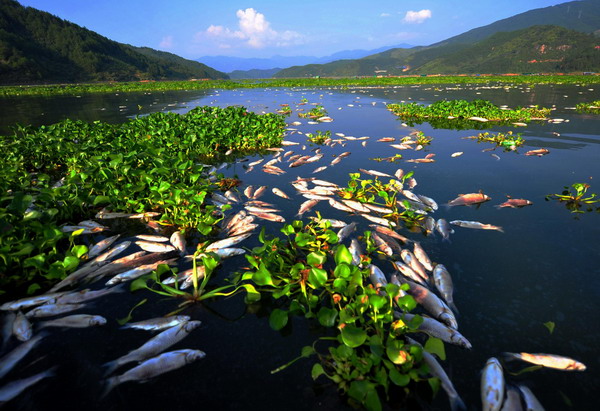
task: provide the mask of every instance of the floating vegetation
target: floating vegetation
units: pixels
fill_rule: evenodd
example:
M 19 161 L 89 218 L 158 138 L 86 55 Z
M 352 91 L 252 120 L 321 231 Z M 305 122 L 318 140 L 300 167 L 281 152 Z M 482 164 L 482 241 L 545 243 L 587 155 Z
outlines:
M 521 136 L 521 132 L 514 135 L 512 131 L 508 131 L 507 133 L 497 132 L 499 133 L 492 133 L 488 132 L 480 133 L 476 136 L 466 137 L 466 139 L 474 139 L 480 142 L 487 142 L 496 144 L 496 146 L 501 146 L 507 151 L 511 151 L 518 147 L 522 146 L 526 142 Z
M 325 142 L 331 138 L 331 131 L 327 131 L 323 132 L 319 130 L 314 133 L 306 133 L 307 139 L 310 142 L 314 144 L 321 145 L 325 144 Z
M 380 157 L 370 158 L 370 160 L 381 162 L 385 161 L 388 162 L 396 162 L 402 159 L 402 155 L 400 154 L 395 154 L 394 156 L 386 157 Z
M 326 117 L 328 114 L 324 107 L 321 105 L 317 104 L 314 108 L 305 113 L 298 113 L 298 116 L 302 118 L 307 118 L 318 119 L 324 117 Z
M 565 203 L 565 207 L 573 213 L 581 213 L 594 211 L 593 204 L 600 203 L 600 199 L 594 192 L 587 197 L 583 197 L 585 196 L 590 185 L 585 183 L 575 183 L 570 186 L 565 186 L 563 192 L 560 194 L 550 194 L 545 197 L 546 201 L 555 200 Z M 595 208 L 595 211 L 600 212 L 600 206 Z M 582 207 L 586 207 L 585 210 L 581 210 Z
M 387 108 L 396 115 L 403 119 L 409 125 L 420 124 L 426 121 L 436 128 L 476 128 L 475 124 L 479 123 L 484 124 L 491 122 L 504 124 L 512 122 L 517 122 L 537 120 L 545 120 L 551 111 L 547 108 L 540 108 L 536 106 L 527 108 L 518 108 L 513 110 L 502 109 L 486 100 L 475 100 L 471 101 L 461 100 L 441 100 L 426 106 L 414 103 L 388 104 Z
M 581 112 L 585 112 L 597 114 L 600 114 L 600 100 L 596 100 L 589 103 L 580 103 L 576 105 L 576 107 L 577 111 Z
M 419 146 L 423 146 L 430 145 L 433 138 L 426 136 L 423 131 L 418 131 L 414 133 L 415 140 L 417 145 Z
M 280 109 L 277 110 L 277 113 L 281 114 L 286 115 L 286 116 L 291 115 L 292 111 L 291 107 L 287 104 L 282 104 Z
M 0 138 L 0 149 L 4 157 L 0 169 L 0 260 L 0 289 L 33 293 L 44 284 L 51 284 L 73 272 L 85 258 L 87 250 L 79 234 L 104 230 L 81 227 L 76 222 L 91 218 L 102 209 L 124 213 L 153 213 L 160 216 L 160 223 L 186 230 L 196 230 L 204 235 L 210 234 L 221 215 L 220 209 L 206 201 L 213 191 L 237 184 L 239 180 L 223 181 L 207 163 L 214 163 L 228 152 L 232 155 L 241 155 L 279 145 L 282 141 L 285 124 L 283 117 L 275 114 L 258 115 L 240 107 L 199 107 L 183 115 L 171 113 L 157 113 L 118 125 L 99 122 L 89 123 L 68 120 L 41 128 L 18 127 L 13 135 Z M 63 224 L 75 225 L 73 233 L 64 233 Z

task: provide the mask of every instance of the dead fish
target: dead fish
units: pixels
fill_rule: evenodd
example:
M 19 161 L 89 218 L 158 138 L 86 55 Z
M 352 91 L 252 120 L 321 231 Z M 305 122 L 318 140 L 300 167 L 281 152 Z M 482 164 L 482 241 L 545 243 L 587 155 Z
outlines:
M 384 254 L 391 256 L 395 253 L 394 252 L 387 242 L 380 237 L 377 233 L 372 233 L 371 236 L 378 250 Z
M 388 220 L 384 218 L 378 217 L 368 214 L 363 213 L 359 213 L 359 215 L 368 220 L 376 224 L 380 225 L 384 227 L 396 227 L 397 225 L 395 222 Z
M 255 200 L 262 196 L 267 189 L 267 186 L 262 186 L 260 187 L 254 191 L 253 197 L 251 199 Z
M 39 373 L 29 377 L 13 381 L 10 382 L 0 388 L 0 406 L 11 400 L 16 397 L 28 388 L 43 379 L 50 377 L 54 375 L 54 367 L 50 369 Z
M 186 315 L 178 315 L 176 316 L 160 317 L 127 324 L 120 328 L 130 328 L 143 330 L 150 331 L 158 331 L 170 328 L 182 324 L 182 323 L 190 321 L 190 317 Z
M 272 166 L 265 166 L 262 168 L 263 172 L 274 175 L 280 175 L 285 173 L 285 171 L 278 167 Z
M 356 201 L 350 200 L 342 199 L 342 202 L 349 207 L 356 211 L 358 211 L 364 213 L 369 213 L 370 209 L 365 206 L 361 203 Z
M 377 233 L 378 236 L 391 248 L 394 254 L 399 255 L 401 254 L 402 250 L 401 246 L 395 238 L 389 236 L 382 233 Z M 371 233 L 375 236 L 376 233 Z
M 540 148 L 542 149 L 531 150 L 526 152 L 525 155 L 528 156 L 541 156 L 545 155 L 549 153 L 549 150 L 548 150 L 544 148 Z
M 320 200 L 315 199 L 311 199 L 302 203 L 297 214 L 297 216 L 301 216 L 302 215 L 313 208 L 319 201 Z
M 465 153 L 461 152 L 456 152 L 452 154 L 451 153 L 451 157 L 454 157 L 452 158 L 460 156 Z
M 402 195 L 411 200 L 420 203 L 422 203 L 421 200 L 416 194 L 409 190 L 402 190 L 401 193 Z
M 509 197 L 509 199 L 503 203 L 500 204 L 495 206 L 498 209 L 507 207 L 514 208 L 520 208 L 534 204 L 530 201 L 525 199 L 514 199 Z
M 563 356 L 551 354 L 532 354 L 523 352 L 519 353 L 514 353 L 506 352 L 502 354 L 508 359 L 515 360 L 516 359 L 549 368 L 567 371 L 582 371 L 586 370 L 586 366 L 582 363 L 571 358 Z
M 478 229 L 489 230 L 494 230 L 499 231 L 503 233 L 504 232 L 502 228 L 503 227 L 495 226 L 495 225 L 480 223 L 482 222 L 472 221 L 455 220 L 450 222 L 450 224 L 451 224 L 466 228 Z
M 313 216 L 308 217 L 308 218 L 318 223 L 318 222 L 322 221 L 323 222 L 328 222 L 332 228 L 341 228 L 347 225 L 347 223 L 343 221 L 334 219 L 322 218 L 315 217 Z
M 446 342 L 457 345 L 463 348 L 469 349 L 473 348 L 471 344 L 458 330 L 451 328 L 432 318 L 425 316 L 420 316 L 423 320 L 417 330 L 427 333 L 427 334 L 440 339 Z M 394 314 L 395 317 L 410 322 L 414 319 L 415 315 L 411 314 L 406 314 L 395 311 Z
M 387 177 L 392 178 L 392 176 L 386 173 L 380 172 L 376 170 L 367 170 L 360 168 L 358 170 L 366 174 L 378 177 Z
M 502 406 L 501 411 L 523 411 L 523 408 L 521 404 L 521 395 L 519 390 L 515 387 L 507 384 L 506 387 L 505 398 Z
M 330 162 L 330 166 L 333 166 L 339 163 L 342 159 L 343 158 L 339 156 L 335 158 Z
M 468 206 L 475 204 L 479 204 L 491 200 L 491 198 L 480 191 L 479 193 L 459 194 L 457 198 L 448 202 L 446 205 L 449 207 L 455 206 L 459 206 L 463 205 Z
M 238 193 L 231 190 L 227 190 L 224 194 L 225 197 L 232 202 L 236 203 L 240 203 L 243 201 Z
M 383 137 L 385 138 L 381 138 L 376 141 L 378 142 L 391 142 L 395 141 L 395 138 L 391 137 Z
M 280 143 L 284 146 L 286 146 L 299 145 L 301 143 L 289 141 L 284 140 Z
M 340 243 L 346 238 L 353 232 L 356 230 L 357 222 L 353 222 L 340 229 L 337 233 L 338 238 Z
M 115 275 L 134 267 L 161 259 L 166 253 L 154 253 L 148 254 L 144 251 L 140 251 L 126 256 L 104 265 L 91 273 L 84 277 L 86 281 L 91 281 L 97 278 L 107 275 Z
M 482 373 L 481 382 L 481 391 L 482 407 L 484 411 L 499 411 L 503 402 L 505 388 L 505 384 L 502 367 L 499 362 L 495 357 L 491 357 L 487 361 Z
M 20 341 L 24 342 L 30 340 L 33 334 L 33 330 L 31 324 L 25 315 L 20 311 L 17 314 L 12 327 L 12 334 Z
M 400 168 L 396 170 L 394 174 L 395 178 L 399 179 L 397 180 L 402 180 L 402 179 L 404 175 L 404 170 Z
M 112 245 L 120 236 L 120 234 L 118 234 L 104 239 L 100 241 L 91 247 L 88 252 L 88 258 L 90 259 L 95 257 L 101 253 L 106 249 Z
M 516 384 L 521 393 L 524 401 L 526 405 L 526 411 L 544 411 L 544 407 L 542 405 L 530 389 L 526 386 L 521 384 Z
M 314 173 L 318 173 L 325 170 L 326 168 L 327 170 L 327 166 L 323 166 L 319 167 L 312 172 L 314 175 Z
M 254 215 L 259 218 L 264 220 L 276 222 L 285 222 L 285 218 L 276 214 L 259 212 L 251 212 L 252 215 Z
M 369 209 L 378 213 L 385 214 L 392 214 L 393 212 L 393 210 L 388 208 L 382 207 L 367 203 L 363 203 L 365 207 L 369 208 Z
M 368 267 L 370 274 L 369 278 L 371 282 L 376 289 L 383 288 L 388 284 L 388 282 L 386 278 L 384 273 L 382 272 L 380 268 L 373 264 L 370 264 Z
M 332 207 L 339 210 L 351 213 L 353 213 L 356 211 L 355 210 L 338 201 L 334 199 L 329 199 L 328 201 L 331 207 Z
M 352 256 L 352 264 L 358 266 L 362 263 L 362 256 L 364 255 L 364 251 L 356 238 L 352 238 L 350 245 L 348 249 Z
M 48 320 L 40 323 L 39 328 L 53 327 L 76 328 L 86 328 L 88 327 L 105 325 L 107 322 L 106 318 L 98 315 L 78 314 L 52 320 Z
M 142 265 L 131 269 L 121 273 L 113 277 L 108 281 L 106 282 L 106 286 L 109 286 L 132 280 L 149 273 L 157 269 L 159 265 L 164 264 L 170 265 L 175 262 L 178 258 L 172 258 L 174 259 L 162 260 L 148 264 Z
M 145 361 L 121 375 L 109 378 L 106 382 L 106 387 L 102 397 L 106 396 L 112 389 L 123 382 L 132 381 L 144 382 L 152 378 L 167 372 L 175 370 L 205 357 L 206 355 L 203 351 L 187 349 L 183 349 L 164 353 Z
M 178 250 L 175 247 L 169 244 L 158 243 L 143 241 L 139 241 L 135 241 L 135 244 L 143 250 L 148 252 L 157 253 L 164 253 Z
M 186 246 L 186 242 L 184 234 L 180 231 L 175 231 L 171 236 L 169 240 L 172 245 L 178 250 L 179 250 L 182 255 L 185 253 Z
M 0 379 L 4 377 L 7 373 L 11 371 L 18 362 L 29 353 L 46 334 L 40 333 L 33 337 L 29 340 L 20 344 L 15 348 L 11 351 L 0 358 Z
M 251 214 L 254 212 L 259 213 L 273 213 L 280 212 L 281 210 L 273 208 L 262 207 L 258 207 L 247 205 L 243 207 Z
M 400 261 L 394 260 L 392 263 L 398 272 L 402 274 L 405 277 L 411 280 L 424 286 L 428 286 L 425 280 L 410 267 L 406 264 Z
M 491 156 L 495 158 L 495 159 L 499 161 L 501 158 L 496 154 L 491 154 Z
M 123 365 L 133 362 L 139 362 L 156 355 L 187 337 L 191 332 L 202 324 L 200 321 L 188 321 L 167 329 L 149 340 L 145 344 L 123 356 L 104 365 L 107 369 L 104 375 L 108 375 Z
M 131 214 L 130 213 L 107 212 L 103 210 L 94 215 L 96 219 L 114 219 L 118 218 L 139 219 L 150 218 L 159 216 L 162 214 L 159 212 L 147 212 Z
M 426 270 L 430 272 L 433 270 L 433 266 L 431 261 L 429 257 L 425 251 L 420 244 L 420 243 L 415 241 L 414 246 L 413 253 L 418 260 L 423 266 Z
M 4 303 L 0 308 L 0 310 L 5 311 L 16 311 L 40 305 L 50 301 L 52 301 L 66 293 L 67 292 L 61 292 L 59 293 L 49 293 L 31 297 L 28 297 L 13 301 Z
M 215 192 L 211 195 L 211 199 L 220 203 L 227 204 L 231 203 L 230 202 L 225 196 Z
M 252 185 L 250 185 L 246 187 L 243 192 L 245 196 L 249 199 L 252 199 L 253 197 L 254 189 Z
M 168 242 L 169 238 L 164 236 L 156 235 L 141 234 L 139 235 L 134 236 L 134 238 L 145 241 L 154 242 Z
M 123 292 L 125 288 L 119 287 L 113 287 L 111 288 L 105 288 L 97 290 L 93 290 L 87 289 L 79 291 L 70 292 L 58 297 L 53 301 L 57 304 L 76 304 L 81 303 L 95 299 L 117 292 Z
M 90 228 L 79 226 L 71 226 L 65 225 L 60 228 L 60 230 L 64 233 L 70 233 L 81 230 L 81 234 L 92 234 L 104 231 L 108 228 Z
M 431 163 L 435 162 L 435 159 L 429 158 L 418 158 L 416 159 L 412 159 L 406 160 L 406 162 L 417 163 Z
M 417 196 L 421 203 L 422 203 L 431 208 L 432 210 L 437 211 L 439 207 L 437 203 L 432 198 L 424 196 L 424 195 L 417 194 Z
M 28 318 L 39 318 L 57 315 L 77 310 L 83 308 L 85 304 L 46 304 L 28 311 L 25 315 Z
M 403 261 L 409 266 L 426 282 L 429 280 L 428 275 L 425 268 L 411 251 L 407 249 L 403 249 L 400 255 Z
M 390 147 L 400 150 L 404 150 L 411 149 L 411 146 L 407 144 L 403 143 L 401 144 L 390 144 Z
M 433 280 L 436 287 L 450 308 L 456 313 L 458 313 L 458 310 L 453 301 L 453 283 L 450 274 L 447 270 L 445 266 L 441 264 L 437 264 L 433 271 Z
M 222 248 L 228 248 L 248 238 L 252 234 L 242 234 L 244 235 L 239 235 L 214 242 L 208 246 L 207 245 L 206 251 L 210 251 L 215 250 Z
M 406 180 L 406 183 L 409 188 L 409 189 L 413 189 L 418 184 L 416 180 L 412 177 L 411 177 Z
M 450 242 L 449 237 L 449 235 L 454 233 L 454 230 L 450 228 L 449 224 L 448 223 L 445 219 L 439 219 L 436 223 L 436 228 L 438 232 L 442 235 L 443 240 Z
M 424 227 L 428 236 L 430 234 L 434 235 L 434 231 L 436 224 L 436 220 L 429 216 L 426 216 Z
M 292 162 L 289 167 L 292 168 L 298 167 L 303 165 L 307 163 L 308 158 L 310 158 L 310 156 L 303 156 L 298 159 Z
M 282 198 L 289 200 L 291 199 L 288 195 L 278 188 L 274 187 L 273 189 L 272 187 L 272 192 L 276 195 Z

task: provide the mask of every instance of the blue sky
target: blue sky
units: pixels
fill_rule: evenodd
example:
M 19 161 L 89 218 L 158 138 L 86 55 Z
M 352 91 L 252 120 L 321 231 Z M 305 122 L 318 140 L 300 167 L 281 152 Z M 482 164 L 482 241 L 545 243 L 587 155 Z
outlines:
M 180 0 L 105 0 L 93 1 L 71 0 L 18 0 L 22 5 L 37 8 L 85 27 L 113 40 L 138 46 L 146 46 L 170 52 L 192 59 L 207 55 L 222 55 L 244 57 L 270 57 L 274 55 L 296 56 L 301 55 L 322 56 L 349 49 L 371 49 L 405 43 L 416 45 L 427 45 L 464 32 L 531 9 L 560 4 L 565 0 L 523 0 L 513 1 L 485 0 L 390 0 L 369 1 L 347 0 L 342 1 L 314 0 L 289 1 L 255 0 L 188 1 Z

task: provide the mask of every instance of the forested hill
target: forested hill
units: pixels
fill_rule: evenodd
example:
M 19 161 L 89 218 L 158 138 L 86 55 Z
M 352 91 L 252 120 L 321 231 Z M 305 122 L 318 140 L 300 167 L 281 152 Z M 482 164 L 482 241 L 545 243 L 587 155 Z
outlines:
M 227 75 L 200 63 L 184 59 L 173 54 L 145 48 L 138 48 L 113 41 L 96 33 L 47 13 L 28 7 L 24 7 L 14 0 L 0 0 L 0 84 L 49 83 L 58 82 L 107 81 L 115 80 L 120 81 L 150 79 L 156 80 L 169 79 L 212 78 L 210 79 L 227 78 Z

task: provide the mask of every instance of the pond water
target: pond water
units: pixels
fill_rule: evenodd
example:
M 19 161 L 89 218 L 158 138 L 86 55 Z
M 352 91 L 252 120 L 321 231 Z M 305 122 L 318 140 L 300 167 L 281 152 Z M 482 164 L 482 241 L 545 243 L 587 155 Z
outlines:
M 278 205 L 287 221 L 292 221 L 302 199 L 288 183 L 298 177 L 314 176 L 345 186 L 351 173 L 363 168 L 393 174 L 398 168 L 415 172 L 416 191 L 444 204 L 461 194 L 482 191 L 493 199 L 479 207 L 442 207 L 432 215 L 437 219 L 479 221 L 503 227 L 505 233 L 456 227 L 449 243 L 439 237 L 405 232 L 401 233 L 420 242 L 433 261 L 444 263 L 453 277 L 460 332 L 469 339 L 474 348 L 468 351 L 446 344 L 448 358 L 443 365 L 469 409 L 480 409 L 480 372 L 488 358 L 506 352 L 554 353 L 574 357 L 588 366 L 585 372 L 566 372 L 544 369 L 510 378 L 529 386 L 547 409 L 598 409 L 597 389 L 600 385 L 600 213 L 572 214 L 561 203 L 544 201 L 545 196 L 577 182 L 591 184 L 590 192 L 600 192 L 600 115 L 580 114 L 572 109 L 577 103 L 600 99 L 600 90 L 585 86 L 487 87 L 439 85 L 377 88 L 205 91 L 8 99 L 0 100 L 0 133 L 7 134 L 15 123 L 39 126 L 67 118 L 118 123 L 134 116 L 163 110 L 181 113 L 200 105 L 242 105 L 256 112 L 273 112 L 283 103 L 295 109 L 302 98 L 323 105 L 334 122 L 312 125 L 293 112 L 287 122 L 299 121 L 303 124 L 293 127 L 304 133 L 326 131 L 370 139 L 345 142 L 345 146 L 322 147 L 323 159 L 294 169 L 279 165 L 288 173 L 278 176 L 264 174 L 258 166 L 247 174 L 243 163 L 229 165 L 221 171 L 228 177 L 236 175 L 247 185 L 277 187 L 294 197 L 290 203 L 268 192 L 261 199 Z M 57 377 L 45 380 L 11 403 L 15 409 L 175 409 L 198 407 L 206 409 L 348 409 L 331 384 L 313 383 L 309 373 L 314 360 L 302 360 L 274 376 L 269 372 L 299 355 L 301 348 L 317 339 L 321 331 L 303 319 L 296 319 L 282 333 L 271 330 L 264 312 L 247 313 L 241 297 L 216 302 L 188 313 L 204 324 L 174 348 L 194 348 L 206 351 L 206 359 L 143 384 L 124 383 L 101 401 L 102 365 L 139 346 L 151 336 L 142 331 L 120 330 L 114 321 L 94 329 L 53 331 L 12 376 L 19 379 L 55 364 Z M 407 127 L 386 109 L 384 104 L 405 101 L 428 103 L 443 99 L 482 99 L 511 107 L 534 104 L 554 108 L 550 117 L 565 119 L 562 123 L 534 122 L 525 127 L 496 126 L 487 131 L 520 132 L 527 143 L 515 152 L 481 151 L 494 146 L 463 138 L 478 134 L 478 130 L 432 129 L 428 123 Z M 133 305 L 146 297 L 151 301 L 135 311 L 135 321 L 165 314 L 176 308 L 176 303 L 154 295 L 118 293 L 90 304 L 88 312 L 114 319 L 125 317 Z M 434 139 L 424 151 L 398 151 L 377 140 L 383 137 L 403 138 L 415 129 Z M 359 233 L 369 228 L 366 220 L 333 209 L 323 201 L 304 217 L 320 212 L 325 217 L 359 222 Z M 448 401 L 442 390 L 432 402 L 397 404 L 411 408 L 448 409 Z M 509 196 L 531 200 L 534 205 L 520 209 L 494 208 Z M 242 257 L 226 260 L 218 273 L 223 279 L 246 262 Z M 352 155 L 319 174 L 310 173 L 344 150 Z M 285 138 L 305 145 L 307 154 L 313 148 L 303 134 L 295 133 Z M 395 163 L 375 162 L 371 158 L 391 156 L 400 152 L 405 158 Z M 524 156 L 525 151 L 544 147 L 551 151 L 546 157 Z M 435 153 L 435 163 L 420 164 L 404 161 Z M 264 222 L 268 234 L 277 234 L 281 223 Z M 249 248 L 259 244 L 255 235 L 241 244 Z M 556 324 L 553 334 L 543 325 L 550 320 Z M 392 268 L 382 261 L 381 268 L 390 275 Z M 289 148 L 300 154 L 302 145 Z

